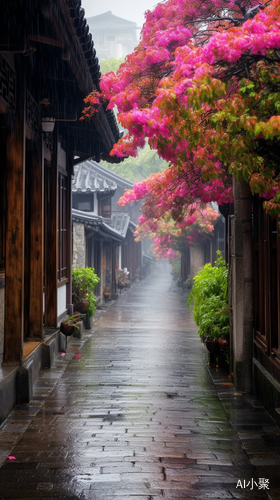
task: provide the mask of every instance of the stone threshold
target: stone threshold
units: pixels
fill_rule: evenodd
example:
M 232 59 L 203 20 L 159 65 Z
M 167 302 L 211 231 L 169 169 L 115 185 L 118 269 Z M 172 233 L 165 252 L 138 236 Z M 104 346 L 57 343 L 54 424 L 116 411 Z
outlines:
M 23 359 L 26 359 L 32 352 L 37 346 L 41 344 L 42 343 L 37 341 L 35 342 L 30 341 L 26 342 L 25 342 L 23 346 Z
M 27 403 L 31 401 L 33 397 L 33 388 L 39 375 L 41 368 L 49 369 L 54 363 L 59 352 L 63 350 L 63 337 L 58 328 L 44 328 L 44 338 L 35 340 L 31 339 L 27 340 L 23 346 L 23 355 L 22 362 L 13 364 L 0 368 L 0 425 L 5 420 L 16 404 L 21 403 Z

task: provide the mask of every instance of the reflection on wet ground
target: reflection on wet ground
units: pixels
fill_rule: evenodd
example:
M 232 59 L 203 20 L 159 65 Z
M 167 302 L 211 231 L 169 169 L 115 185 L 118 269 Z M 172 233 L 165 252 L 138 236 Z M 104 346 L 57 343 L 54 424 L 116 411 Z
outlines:
M 0 499 L 85 499 L 89 500 L 164 499 L 168 500 L 193 499 L 280 499 L 280 429 L 254 398 L 236 393 L 227 375 L 214 370 L 210 375 L 205 363 L 206 353 L 196 333 L 196 328 L 186 306 L 186 300 L 172 284 L 169 270 L 132 286 L 100 316 L 95 325 L 93 334 L 72 341 L 66 356 L 57 360 L 56 366 L 49 371 L 42 371 L 36 387 L 34 399 L 30 404 L 16 407 L 0 431 L 0 458 L 3 464 L 0 470 Z M 8 455 L 16 458 L 3 460 Z

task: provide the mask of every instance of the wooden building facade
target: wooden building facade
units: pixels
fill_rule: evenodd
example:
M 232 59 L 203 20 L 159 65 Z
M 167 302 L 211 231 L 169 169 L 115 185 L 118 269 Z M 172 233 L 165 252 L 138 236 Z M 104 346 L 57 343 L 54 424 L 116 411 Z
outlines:
M 118 270 L 126 268 L 129 273 L 128 277 L 131 282 L 146 275 L 153 255 L 148 255 L 149 245 L 144 253 L 143 241 L 137 243 L 133 237 L 140 212 L 140 205 L 136 204 L 124 207 L 118 205 L 118 200 L 123 194 L 125 189 L 132 189 L 133 183 L 118 175 L 94 161 L 90 160 L 77 164 L 74 169 L 72 218 L 73 222 L 73 267 L 94 267 L 96 273 L 101 280 L 95 291 L 99 301 L 103 301 L 103 293 L 104 287 L 108 287 L 113 297 L 118 294 Z
M 245 392 L 252 392 L 256 395 L 279 424 L 280 420 L 280 234 L 279 221 L 265 213 L 263 206 L 263 200 L 257 197 L 252 197 L 249 187 L 245 182 L 237 183 L 234 179 L 234 205 L 221 207 L 226 218 L 227 236 L 226 252 L 229 269 L 230 340 L 231 358 L 230 369 L 236 389 Z
M 253 382 L 256 393 L 280 424 L 280 228 L 279 221 L 264 212 L 262 200 L 255 198 L 253 202 L 253 285 L 253 313 L 254 335 L 253 358 Z
M 72 263 L 71 234 L 72 230 L 71 211 L 72 205 L 71 180 L 75 157 L 84 158 L 92 157 L 110 160 L 109 153 L 119 134 L 113 113 L 101 108 L 94 122 L 87 123 L 79 121 L 84 98 L 93 88 L 98 88 L 100 75 L 98 62 L 80 0 L 52 0 L 28 1 L 16 0 L 1 5 L 0 32 L 0 272 L 0 353 L 1 378 L 8 376 L 9 384 L 0 398 L 4 397 L 3 410 L 0 415 L 0 422 L 17 399 L 28 400 L 32 392 L 32 385 L 35 374 L 29 375 L 25 360 L 32 364 L 29 354 L 35 345 L 40 350 L 46 339 L 47 332 L 57 328 L 60 319 L 72 309 L 71 275 Z M 20 372 L 27 380 L 27 387 L 20 388 Z

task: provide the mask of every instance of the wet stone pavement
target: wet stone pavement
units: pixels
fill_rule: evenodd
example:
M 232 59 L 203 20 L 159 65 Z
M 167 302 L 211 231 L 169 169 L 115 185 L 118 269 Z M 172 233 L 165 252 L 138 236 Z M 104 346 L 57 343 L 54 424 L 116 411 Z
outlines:
M 265 499 L 280 500 L 280 429 L 254 397 L 236 393 L 227 374 L 206 366 L 207 354 L 196 333 L 197 329 L 186 307 L 186 300 L 173 285 L 169 268 L 151 278 L 147 278 L 122 294 L 119 300 L 110 304 L 95 323 L 93 331 L 86 333 L 82 339 L 72 340 L 65 356 L 59 356 L 52 370 L 42 370 L 35 388 L 33 400 L 27 405 L 17 405 L 0 429 L 0 499 L 77 499 L 96 500 Z

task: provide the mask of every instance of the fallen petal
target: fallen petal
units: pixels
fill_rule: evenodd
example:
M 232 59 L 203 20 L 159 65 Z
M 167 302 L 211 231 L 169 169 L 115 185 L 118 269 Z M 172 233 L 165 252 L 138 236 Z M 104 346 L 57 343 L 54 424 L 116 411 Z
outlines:
M 7 456 L 7 459 L 12 460 L 16 460 L 16 457 L 12 456 Z

